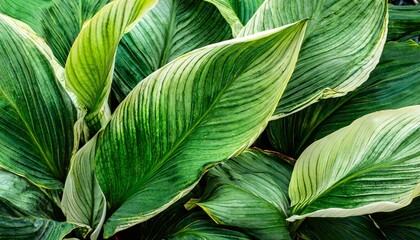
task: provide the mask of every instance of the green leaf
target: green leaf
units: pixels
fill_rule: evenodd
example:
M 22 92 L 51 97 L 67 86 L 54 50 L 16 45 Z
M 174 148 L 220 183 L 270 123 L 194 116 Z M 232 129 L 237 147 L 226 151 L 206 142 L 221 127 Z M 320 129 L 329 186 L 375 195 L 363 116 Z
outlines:
M 413 240 L 420 239 L 420 198 L 418 197 L 412 201 L 410 205 L 399 210 L 387 213 L 376 213 L 371 216 L 380 227 L 382 231 L 387 237 L 390 240 Z
M 297 161 L 291 180 L 289 190 L 293 216 L 288 219 L 292 221 L 308 217 L 340 217 L 360 215 L 383 211 L 393 211 L 408 205 L 420 192 L 420 148 L 420 105 L 398 109 L 376 112 L 358 119 L 348 126 L 339 130 L 312 144 L 304 151 Z
M 389 23 L 387 40 L 398 40 L 405 37 L 412 37 L 420 35 L 420 5 L 412 6 L 395 6 L 389 5 Z
M 29 25 L 38 34 L 42 37 L 51 48 L 55 56 L 63 67 L 71 47 L 74 41 L 82 28 L 84 22 L 91 18 L 94 14 L 108 2 L 108 0 L 35 0 L 31 1 L 23 0 L 0 0 L 0 12 L 22 21 Z
M 89 160 L 93 159 L 94 156 L 84 155 L 85 154 L 93 154 L 95 150 L 91 150 L 96 144 L 96 137 L 95 137 L 85 145 L 72 159 L 71 166 L 66 181 L 61 205 L 68 222 L 70 222 L 82 227 L 86 230 L 81 233 L 85 238 L 91 232 L 90 239 L 92 240 L 96 240 L 99 235 L 106 216 L 106 201 L 98 183 L 94 172 L 95 162 Z
M 275 119 L 300 110 L 322 99 L 342 96 L 353 90 L 365 81 L 378 62 L 386 39 L 387 25 L 387 4 L 385 0 L 364 0 L 358 1 L 338 0 L 304 0 L 300 1 L 292 0 L 266 0 L 238 35 L 243 36 L 280 26 L 302 19 L 309 19 L 305 38 L 294 73 L 275 112 Z
M 243 38 L 219 43 L 201 48 L 180 57 L 152 74 L 138 85 L 127 97 L 115 111 L 109 123 L 98 133 L 95 146 L 83 149 L 77 153 L 87 156 L 82 161 L 96 161 L 96 176 L 108 202 L 110 217 L 104 225 L 104 237 L 110 237 L 116 232 L 153 217 L 190 191 L 209 166 L 235 155 L 247 148 L 257 137 L 265 127 L 288 81 L 296 61 L 306 24 L 305 20 L 295 24 Z M 274 71 L 284 72 L 281 76 L 273 75 Z M 95 151 L 90 154 L 83 151 Z
M 385 44 L 384 51 L 379 64 L 371 74 L 368 80 L 354 91 L 343 97 L 339 98 L 323 100 L 303 110 L 289 116 L 270 122 L 267 129 L 270 137 L 270 141 L 278 151 L 293 157 L 298 157 L 306 147 L 316 140 L 321 138 L 349 124 L 358 118 L 370 113 L 377 111 L 389 109 L 395 109 L 407 106 L 420 104 L 420 99 L 418 96 L 420 89 L 420 46 L 411 40 L 407 42 L 390 42 Z
M 231 36 L 230 30 L 228 25 L 215 7 L 210 4 L 203 1 L 189 0 L 185 1 L 177 0 L 162 0 L 149 12 L 145 15 L 133 29 L 123 37 L 119 46 L 115 66 L 113 91 L 121 102 L 126 96 L 139 82 L 158 69 L 162 67 L 167 63 L 184 54 L 198 48 L 214 43 L 229 39 Z
M 23 178 L 6 171 L 0 169 L 0 239 L 61 239 L 75 228 L 73 224 L 62 222 L 54 221 L 54 216 L 52 204 L 45 194 L 38 188 L 31 184 Z
M 242 29 L 244 24 L 246 24 L 256 11 L 260 7 L 264 0 L 205 0 L 210 3 L 211 3 L 217 7 L 225 19 L 231 27 L 233 36 L 236 37 Z
M 289 233 L 286 219 L 288 215 L 289 202 L 288 195 L 288 189 L 291 173 L 291 165 L 284 162 L 274 155 L 255 150 L 248 150 L 238 156 L 223 163 L 216 167 L 209 170 L 207 180 L 207 184 L 204 195 L 199 199 L 194 199 L 187 203 L 188 206 L 197 205 L 203 209 L 216 223 L 243 228 L 257 239 L 291 239 Z
M 297 235 L 303 239 L 320 240 L 352 240 L 356 239 L 373 240 L 384 240 L 386 239 L 379 229 L 375 225 L 373 221 L 367 216 L 357 216 L 359 217 L 337 218 L 306 218 L 300 226 Z
M 118 235 L 122 238 L 130 238 L 130 236 L 138 236 L 138 239 L 150 240 L 171 239 L 186 239 L 209 240 L 223 240 L 227 239 L 238 240 L 247 240 L 251 238 L 235 229 L 231 229 L 226 226 L 218 225 L 213 221 L 201 210 L 197 209 L 187 212 L 183 205 L 188 200 L 187 198 L 190 194 L 175 203 L 169 208 L 151 219 L 132 228 L 122 232 Z
M 75 41 L 71 49 L 67 60 L 65 69 L 66 79 L 66 84 L 75 94 L 81 107 L 87 111 L 86 120 L 87 125 L 95 132 L 107 122 L 109 114 L 106 102 L 110 93 L 116 52 L 118 44 L 124 34 L 133 28 L 140 18 L 158 2 L 155 0 L 116 0 L 108 4 L 99 11 L 85 26 Z
M 0 65 L 2 69 L 0 73 L 0 107 L 1 111 L 0 118 L 0 167 L 4 168 L 26 178 L 33 183 L 44 188 L 57 189 L 61 188 L 67 173 L 67 169 L 73 148 L 73 125 L 76 120 L 76 112 L 69 97 L 65 92 L 56 77 L 54 70 L 58 65 L 54 60 L 51 53 L 34 32 L 20 22 L 0 14 Z

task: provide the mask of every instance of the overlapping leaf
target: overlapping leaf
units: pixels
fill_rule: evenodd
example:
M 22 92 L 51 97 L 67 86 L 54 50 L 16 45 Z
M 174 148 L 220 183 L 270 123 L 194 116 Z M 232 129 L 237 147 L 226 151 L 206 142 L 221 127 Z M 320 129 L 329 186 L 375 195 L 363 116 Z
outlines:
M 410 205 L 394 212 L 373 214 L 372 217 L 375 221 L 380 227 L 383 232 L 389 240 L 411 240 L 420 239 L 420 198 L 416 197 Z
M 294 216 L 288 219 L 292 221 L 308 217 L 339 217 L 360 215 L 383 211 L 393 211 L 408 205 L 413 199 L 420 194 L 420 141 L 420 105 L 393 110 L 381 111 L 370 114 L 358 119 L 348 126 L 337 131 L 314 143 L 307 148 L 298 159 L 290 183 L 289 193 Z
M 420 5 L 412 6 L 394 6 L 390 5 L 389 8 L 389 28 L 388 33 L 387 40 L 397 40 L 404 39 L 408 40 L 409 39 L 416 36 L 420 36 Z
M 321 99 L 343 96 L 348 92 L 353 90 L 367 80 L 368 76 L 378 62 L 386 39 L 387 25 L 387 4 L 385 0 L 364 0 L 360 1 L 334 0 L 319 1 L 315 0 L 266 0 L 238 35 L 242 36 L 284 25 L 302 19 L 308 19 L 308 28 L 296 68 L 275 113 L 276 118 L 298 111 Z
M 61 239 L 76 227 L 72 224 L 64 222 L 55 221 L 51 202 L 42 191 L 22 178 L 9 172 L 0 169 L 0 239 Z
M 39 186 L 54 189 L 61 188 L 67 173 L 68 166 L 73 148 L 73 125 L 76 120 L 76 112 L 69 97 L 64 91 L 57 79 L 52 65 L 56 65 L 50 52 L 27 26 L 4 15 L 0 15 L 0 64 L 2 68 L 0 72 L 0 166 L 25 178 Z
M 264 1 L 265 0 L 205 0 L 210 3 L 211 3 L 217 7 L 225 19 L 231 27 L 233 36 L 236 37 L 242 29 L 243 27 L 249 20 Z
M 314 141 L 323 137 L 349 124 L 356 119 L 372 112 L 389 109 L 394 109 L 412 105 L 416 105 L 420 104 L 420 98 L 417 96 L 420 91 L 420 46 L 412 41 L 398 43 L 394 42 L 386 43 L 380 62 L 367 81 L 354 91 L 345 96 L 340 98 L 323 100 L 299 112 L 278 120 L 270 122 L 268 129 L 270 140 L 277 150 L 283 153 L 297 158 L 307 146 Z
M 116 52 L 118 44 L 124 33 L 132 29 L 142 16 L 156 4 L 157 0 L 117 0 L 108 4 L 99 11 L 87 24 L 83 29 L 75 41 L 71 49 L 67 60 L 65 69 L 66 77 L 66 85 L 76 94 L 79 104 L 88 112 L 85 118 L 88 125 L 94 132 L 104 125 L 109 117 L 109 112 L 107 112 L 107 102 L 111 87 Z
M 215 7 L 208 3 L 203 1 L 187 0 L 161 0 L 151 11 L 147 13 L 131 31 L 124 36 L 118 48 L 115 68 L 113 90 L 119 100 L 122 101 L 126 96 L 138 83 L 149 75 L 169 62 L 183 54 L 193 50 L 207 45 L 225 40 L 231 37 L 230 29 L 228 25 Z
M 137 86 L 115 111 L 109 123 L 96 137 L 96 146 L 83 149 L 77 153 L 76 158 L 83 155 L 88 156 L 84 161 L 96 162 L 96 176 L 108 202 L 110 217 L 104 225 L 104 235 L 108 237 L 121 230 L 148 219 L 162 211 L 190 190 L 198 180 L 207 166 L 226 159 L 237 154 L 248 147 L 265 127 L 288 81 L 297 58 L 306 23 L 302 21 L 292 25 L 248 37 L 224 42 L 199 49 L 178 58 L 152 74 Z M 272 72 L 283 72 L 280 77 Z M 95 151 L 92 153 L 84 153 L 84 151 Z
M 291 165 L 285 162 L 281 163 L 275 155 L 267 154 L 262 151 L 248 150 L 236 157 L 225 162 L 209 171 L 207 180 L 207 184 L 204 195 L 199 199 L 190 201 L 189 205 L 199 205 L 215 221 L 219 224 L 228 225 L 243 228 L 257 239 L 291 239 L 289 233 L 286 219 L 288 215 L 289 202 L 288 195 L 288 189 L 291 173 Z

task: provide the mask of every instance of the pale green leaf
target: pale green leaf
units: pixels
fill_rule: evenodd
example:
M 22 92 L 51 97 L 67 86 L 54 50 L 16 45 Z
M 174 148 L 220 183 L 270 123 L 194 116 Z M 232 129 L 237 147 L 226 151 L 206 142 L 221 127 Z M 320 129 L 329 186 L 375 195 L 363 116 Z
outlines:
M 108 202 L 110 217 L 104 225 L 104 237 L 112 236 L 116 232 L 153 217 L 190 191 L 209 165 L 222 161 L 243 151 L 253 142 L 265 127 L 287 83 L 295 64 L 306 25 L 305 20 L 295 24 L 250 36 L 207 46 L 184 55 L 166 65 L 141 82 L 127 97 L 115 111 L 107 126 L 98 133 L 95 146 L 83 149 L 76 154 L 85 155 L 83 161 L 96 161 L 96 176 Z M 271 74 L 274 72 L 284 72 L 280 76 Z M 90 154 L 83 151 L 95 151 Z
M 81 107 L 87 111 L 86 120 L 89 127 L 95 131 L 104 125 L 108 119 L 107 104 L 108 97 L 111 89 L 112 79 L 116 53 L 118 44 L 124 34 L 133 28 L 140 18 L 158 2 L 155 0 L 115 0 L 103 7 L 84 27 L 75 41 L 71 49 L 65 66 L 66 84 L 75 94 Z
M 27 23 L 34 31 L 42 37 L 51 48 L 55 56 L 63 67 L 71 47 L 74 41 L 82 28 L 83 24 L 89 19 L 101 8 L 109 1 L 107 0 L 33 0 L 29 1 L 25 0 L 0 0 L 0 12 Z
M 308 28 L 296 68 L 281 100 L 275 112 L 275 119 L 300 110 L 316 102 L 320 99 L 343 96 L 348 92 L 353 90 L 365 81 L 378 62 L 386 39 L 387 27 L 387 4 L 385 0 L 364 0 L 358 1 L 338 0 L 327 0 L 323 1 L 315 0 L 266 0 L 251 19 L 240 32 L 239 37 L 280 26 L 302 19 L 308 19 Z
M 408 205 L 420 192 L 420 137 L 420 105 L 393 110 L 381 111 L 370 114 L 358 119 L 348 126 L 337 131 L 310 145 L 301 155 L 297 161 L 290 183 L 289 192 L 294 216 L 290 217 L 290 221 L 307 217 L 340 217 L 360 215 L 383 211 L 387 212 L 396 210 Z
M 398 40 L 405 37 L 409 37 L 420 36 L 420 5 L 412 6 L 395 6 L 389 5 L 389 23 L 387 40 Z
M 289 206 L 288 189 L 292 167 L 287 163 L 280 160 L 274 155 L 255 150 L 248 150 L 237 156 L 209 170 L 204 195 L 200 198 L 196 200 L 191 200 L 187 205 L 197 205 L 203 209 L 216 223 L 238 227 L 242 228 L 252 235 L 257 239 L 265 240 L 274 239 L 291 239 L 288 229 L 288 224 L 286 220 Z
M 377 213 L 372 215 L 372 219 L 379 225 L 382 231 L 387 237 L 390 240 L 415 240 L 420 239 L 420 198 L 418 197 L 412 201 L 410 205 L 399 210 L 387 213 Z
M 389 109 L 395 109 L 407 106 L 420 104 L 420 98 L 417 96 L 420 91 L 420 45 L 412 41 L 406 42 L 390 42 L 385 44 L 384 51 L 379 64 L 371 74 L 368 80 L 354 91 L 343 97 L 339 98 L 323 100 L 310 106 L 309 107 L 289 116 L 270 122 L 267 129 L 270 137 L 270 141 L 276 149 L 278 151 L 296 158 L 301 154 L 303 150 L 313 142 L 349 124 L 356 119 L 372 112 Z
M 105 219 L 106 209 L 106 201 L 97 181 L 94 171 L 95 163 L 88 160 L 93 158 L 93 156 L 85 155 L 94 153 L 90 148 L 95 147 L 96 141 L 96 137 L 95 137 L 90 141 L 72 158 L 71 167 L 65 183 L 64 191 L 61 205 L 68 222 L 74 223 L 85 228 L 83 234 L 85 238 L 91 232 L 90 239 L 92 240 L 96 240 L 100 232 Z
M 236 37 L 242 29 L 243 27 L 249 20 L 264 1 L 265 0 L 205 0 L 210 3 L 211 3 L 217 7 L 225 19 L 231 27 L 233 36 Z
M 38 188 L 31 184 L 23 178 L 6 171 L 0 169 L 0 239 L 57 239 L 61 239 L 76 227 L 72 224 L 64 222 L 54 221 L 54 216 L 52 203 L 44 193 Z
M 215 7 L 205 1 L 187 0 L 161 0 L 156 6 L 144 16 L 132 30 L 123 37 L 118 48 L 114 76 L 113 91 L 118 99 L 122 101 L 126 96 L 138 83 L 149 75 L 169 62 L 182 55 L 195 49 L 231 38 L 231 33 L 228 25 Z
M 73 149 L 73 125 L 76 120 L 76 112 L 69 97 L 65 92 L 57 79 L 53 68 L 57 65 L 36 36 L 28 27 L 17 21 L 0 14 L 0 65 L 2 69 L 0 73 L 0 166 L 8 170 L 26 178 L 37 185 L 45 188 L 60 189 L 66 176 L 71 154 Z

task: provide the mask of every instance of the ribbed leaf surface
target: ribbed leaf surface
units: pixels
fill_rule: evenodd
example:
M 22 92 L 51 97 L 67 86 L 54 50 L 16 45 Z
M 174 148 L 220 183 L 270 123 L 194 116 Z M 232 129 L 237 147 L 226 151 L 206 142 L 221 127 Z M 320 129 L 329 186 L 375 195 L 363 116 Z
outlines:
M 124 33 L 132 29 L 139 19 L 142 16 L 156 4 L 157 0 L 115 0 L 104 7 L 91 19 L 83 29 L 75 41 L 71 49 L 67 60 L 65 69 L 66 77 L 66 84 L 75 94 L 81 107 L 86 109 L 87 113 L 86 119 L 88 125 L 93 130 L 99 129 L 107 120 L 107 101 L 110 92 L 116 52 L 118 44 Z
M 208 2 L 214 4 L 218 8 L 220 12 L 231 27 L 233 36 L 236 37 L 242 29 L 243 27 L 249 20 L 264 1 L 265 0 L 205 0 Z
M 61 239 L 75 228 L 75 225 L 63 222 L 53 221 L 54 217 L 51 202 L 43 192 L 38 188 L 31 184 L 23 178 L 6 171 L 0 169 L 0 239 L 47 239 Z
M 273 155 L 267 154 L 262 151 L 248 150 L 236 157 L 225 162 L 209 171 L 204 195 L 200 199 L 190 201 L 191 204 L 200 206 L 216 223 L 243 228 L 257 239 L 265 240 L 274 239 L 291 239 L 289 233 L 286 219 L 288 215 L 289 202 L 288 195 L 288 187 L 290 179 L 292 166 L 287 163 L 283 162 Z
M 412 41 L 399 43 L 391 42 L 386 44 L 379 64 L 371 74 L 368 80 L 354 91 L 345 96 L 340 98 L 323 100 L 303 110 L 289 116 L 270 122 L 268 129 L 270 140 L 274 147 L 279 151 L 283 153 L 297 158 L 307 146 L 316 140 L 321 138 L 349 124 L 356 119 L 372 112 L 389 109 L 394 109 L 412 105 L 416 105 L 420 104 L 420 98 L 417 96 L 420 91 L 420 52 L 420 46 Z
M 30 29 L 24 24 L 0 14 L 0 69 L 0 166 L 25 178 L 39 186 L 46 188 L 57 189 L 61 188 L 65 178 L 73 146 L 73 125 L 76 119 L 76 112 L 69 98 L 56 78 L 52 64 L 57 65 L 52 59 L 52 55 Z
M 314 143 L 307 148 L 298 159 L 291 180 L 289 191 L 294 216 L 289 219 L 290 221 L 307 217 L 341 217 L 368 214 L 380 211 L 393 211 L 408 205 L 420 192 L 420 138 L 420 105 L 392 110 L 376 112 L 358 119 L 348 126 L 337 131 Z
M 198 48 L 214 43 L 229 39 L 232 36 L 228 25 L 215 7 L 208 3 L 203 1 L 187 0 L 161 0 L 151 11 L 146 14 L 132 30 L 124 36 L 118 48 L 115 68 L 113 90 L 119 100 L 122 101 L 131 90 L 142 80 L 150 74 L 181 55 Z
M 389 240 L 413 240 L 420 239 L 420 198 L 416 197 L 410 205 L 394 212 L 373 214 L 372 217 L 375 221 L 380 227 Z
M 208 165 L 224 160 L 246 149 L 255 139 L 266 125 L 288 81 L 296 61 L 305 28 L 307 22 L 300 22 L 293 25 L 244 38 L 224 42 L 199 49 L 182 56 L 152 74 L 138 85 L 127 97 L 115 111 L 109 123 L 97 136 L 95 147 L 84 148 L 76 154 L 76 158 L 81 155 L 90 156 L 83 161 L 96 161 L 96 175 L 107 200 L 111 216 L 105 224 L 105 237 L 112 236 L 115 232 L 144 221 L 167 208 L 170 204 L 184 195 L 192 188 Z M 284 72 L 280 77 L 272 72 Z M 87 154 L 83 151 L 96 151 Z
M 284 25 L 302 19 L 309 19 L 308 28 L 296 68 L 284 95 L 275 112 L 277 118 L 300 110 L 321 99 L 343 96 L 348 92 L 353 90 L 367 80 L 368 76 L 378 62 L 386 39 L 387 25 L 387 4 L 385 0 L 364 0 L 360 1 L 334 0 L 319 1 L 315 0 L 266 0 L 247 24 L 238 35 L 242 36 Z
M 410 38 L 416 36 L 420 36 L 420 5 L 412 6 L 395 6 L 389 5 L 389 28 L 388 33 L 387 40 L 398 40 L 402 38 Z
M 309 218 L 305 219 L 303 223 L 299 226 L 298 234 L 302 239 L 321 240 L 353 240 L 357 239 L 370 240 L 386 240 L 385 236 L 381 232 L 375 225 L 373 221 L 369 217 L 365 216 L 357 216 L 359 217 L 337 218 Z

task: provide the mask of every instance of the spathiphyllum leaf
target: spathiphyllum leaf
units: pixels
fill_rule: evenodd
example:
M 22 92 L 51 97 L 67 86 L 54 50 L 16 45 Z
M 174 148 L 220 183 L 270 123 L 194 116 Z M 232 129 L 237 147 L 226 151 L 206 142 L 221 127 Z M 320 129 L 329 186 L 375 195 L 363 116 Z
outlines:
M 286 220 L 289 206 L 288 189 L 292 166 L 285 162 L 282 162 L 274 155 L 255 150 L 248 150 L 238 156 L 231 159 L 212 169 L 208 173 L 207 184 L 204 195 L 199 199 L 192 199 L 186 206 L 197 205 L 203 209 L 216 223 L 238 227 L 242 228 L 252 235 L 257 239 L 265 240 L 274 239 L 291 239 L 288 229 L 288 224 Z
M 412 41 L 406 42 L 392 42 L 386 43 L 380 62 L 370 76 L 368 80 L 354 91 L 343 97 L 339 98 L 323 100 L 303 110 L 289 116 L 270 122 L 268 129 L 270 140 L 273 145 L 278 151 L 293 157 L 297 158 L 307 146 L 316 140 L 321 138 L 343 127 L 348 125 L 356 119 L 372 112 L 389 109 L 394 109 L 412 105 L 416 105 L 420 104 L 420 98 L 417 96 L 420 91 L 420 52 L 420 45 Z
M 103 7 L 87 24 L 83 29 L 75 41 L 71 49 L 67 60 L 65 69 L 66 77 L 66 83 L 71 91 L 76 94 L 79 104 L 87 111 L 86 120 L 87 124 L 94 132 L 104 125 L 109 118 L 109 114 L 106 102 L 110 93 L 116 52 L 118 44 L 124 33 L 132 29 L 141 17 L 158 2 L 155 0 L 115 0 Z
M 381 111 L 370 114 L 358 119 L 348 126 L 339 130 L 312 144 L 303 152 L 297 161 L 292 176 L 289 189 L 293 216 L 288 219 L 292 221 L 308 217 L 340 217 L 360 215 L 383 211 L 387 212 L 396 210 L 409 204 L 420 192 L 420 129 L 420 105 L 393 110 Z
M 51 49 L 61 65 L 64 66 L 66 60 L 71 47 L 74 41 L 82 28 L 83 24 L 89 19 L 101 8 L 109 1 L 107 0 L 33 0 L 29 1 L 25 0 L 0 0 L 0 12 L 27 23 L 34 31 L 44 39 Z
M 386 239 L 382 232 L 375 225 L 373 221 L 370 217 L 366 216 L 356 216 L 358 217 L 338 218 L 306 218 L 302 224 L 299 227 L 297 234 L 301 239 L 322 240 L 335 240 L 339 239 L 344 240 L 352 240 L 356 239 L 371 240 L 386 240 Z
M 338 0 L 327 0 L 323 1 L 315 0 L 266 0 L 238 35 L 243 36 L 280 26 L 302 19 L 308 19 L 308 28 L 296 68 L 275 113 L 276 118 L 298 111 L 321 99 L 343 96 L 348 92 L 353 90 L 367 80 L 368 76 L 378 62 L 386 39 L 387 25 L 387 2 L 383 0 L 364 0 L 358 1 Z
M 151 11 L 147 13 L 131 31 L 124 36 L 118 48 L 115 68 L 113 90 L 118 99 L 122 101 L 126 96 L 138 83 L 149 75 L 169 62 L 182 55 L 195 49 L 231 38 L 231 33 L 229 26 L 214 6 L 204 1 L 188 0 L 161 0 Z
M 205 0 L 208 2 L 214 4 L 218 8 L 220 12 L 231 27 L 233 36 L 236 37 L 242 29 L 243 27 L 249 20 L 264 1 L 265 0 Z
M 50 201 L 44 193 L 38 188 L 31 184 L 23 178 L 1 169 L 0 170 L 0 239 L 20 239 L 24 240 L 29 239 L 61 239 L 76 227 L 72 224 L 64 222 L 55 221 L 52 206 Z
M 265 127 L 287 83 L 295 64 L 306 25 L 305 20 L 295 24 L 250 36 L 207 46 L 184 55 L 166 65 L 141 82 L 127 97 L 115 111 L 110 121 L 95 137 L 96 143 L 88 148 L 84 148 L 75 155 L 84 161 L 95 162 L 96 166 L 95 173 L 106 198 L 110 217 L 104 225 L 104 237 L 110 237 L 116 232 L 153 217 L 190 191 L 207 167 L 237 154 L 248 147 L 257 137 Z M 273 72 L 283 72 L 280 76 Z
M 396 40 L 414 37 L 416 36 L 420 36 L 420 5 L 410 6 L 395 6 L 389 5 L 389 28 L 388 33 L 387 40 Z
M 58 64 L 54 62 L 51 52 L 47 48 L 29 27 L 22 23 L 0 14 L 0 69 L 0 167 L 4 168 L 26 178 L 31 182 L 41 187 L 53 189 L 60 189 L 67 174 L 67 169 L 73 148 L 73 125 L 76 120 L 76 112 L 70 99 L 61 86 L 55 75 L 54 69 Z
M 372 215 L 372 219 L 377 223 L 382 231 L 386 236 L 390 240 L 413 240 L 420 239 L 420 198 L 416 197 L 410 205 L 399 210 L 393 212 L 385 213 L 377 213 Z

